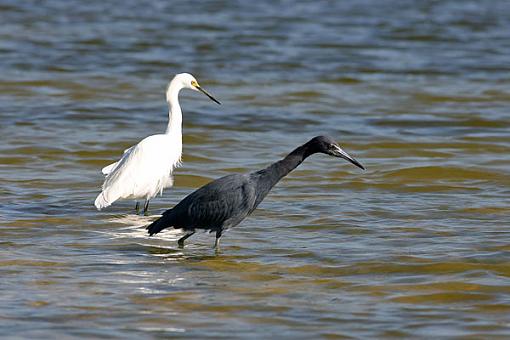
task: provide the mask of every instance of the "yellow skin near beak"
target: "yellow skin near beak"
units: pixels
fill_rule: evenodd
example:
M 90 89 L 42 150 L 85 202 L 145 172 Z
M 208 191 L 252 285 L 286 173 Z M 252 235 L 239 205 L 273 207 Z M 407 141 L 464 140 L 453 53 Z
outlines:
M 199 91 L 206 95 L 208 97 L 213 101 L 220 105 L 221 105 L 221 103 L 206 91 L 202 88 L 201 87 L 195 80 L 191 81 L 191 85 Z

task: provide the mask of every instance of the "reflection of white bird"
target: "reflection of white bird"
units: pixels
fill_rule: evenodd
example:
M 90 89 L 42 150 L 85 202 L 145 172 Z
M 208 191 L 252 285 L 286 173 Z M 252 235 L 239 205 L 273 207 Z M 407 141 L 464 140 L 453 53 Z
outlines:
M 172 170 L 180 164 L 182 149 L 182 114 L 178 99 L 178 95 L 181 89 L 185 88 L 200 91 L 219 104 L 219 102 L 203 89 L 192 75 L 183 73 L 175 76 L 169 84 L 166 93 L 166 99 L 169 105 L 169 120 L 166 133 L 148 136 L 137 144 L 125 150 L 120 160 L 103 168 L 102 173 L 106 176 L 101 192 L 95 200 L 95 205 L 98 210 L 109 206 L 119 199 L 145 199 L 144 214 L 148 208 L 149 201 L 165 188 L 171 187 L 173 183 Z M 137 213 L 139 205 L 136 201 L 136 207 Z

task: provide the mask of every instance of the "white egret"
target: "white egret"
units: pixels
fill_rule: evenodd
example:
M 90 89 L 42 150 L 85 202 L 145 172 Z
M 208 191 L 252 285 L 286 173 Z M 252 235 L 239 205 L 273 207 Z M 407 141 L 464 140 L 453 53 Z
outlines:
M 109 206 L 119 199 L 146 199 L 143 212 L 146 213 L 150 200 L 158 194 L 162 194 L 163 189 L 173 186 L 172 173 L 175 167 L 180 165 L 182 150 L 182 113 L 179 103 L 178 96 L 181 89 L 189 89 L 202 92 L 215 102 L 221 104 L 200 86 L 194 77 L 186 72 L 176 75 L 167 86 L 166 99 L 169 105 L 169 122 L 165 133 L 148 136 L 137 144 L 125 150 L 120 160 L 103 168 L 102 172 L 106 177 L 102 187 L 102 191 L 95 200 L 95 206 L 99 210 Z M 136 209 L 138 213 L 139 204 L 137 200 Z

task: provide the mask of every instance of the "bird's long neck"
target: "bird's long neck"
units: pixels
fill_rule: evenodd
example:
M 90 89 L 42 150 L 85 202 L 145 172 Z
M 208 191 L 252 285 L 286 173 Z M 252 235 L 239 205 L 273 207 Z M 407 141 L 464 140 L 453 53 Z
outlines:
M 171 134 L 182 135 L 182 113 L 178 98 L 180 90 L 183 88 L 179 85 L 173 80 L 169 85 L 167 90 L 166 97 L 169 107 L 169 119 L 166 134 Z
M 257 200 L 260 202 L 274 185 L 275 185 L 284 177 L 298 166 L 309 156 L 313 153 L 307 143 L 294 150 L 283 159 L 272 164 L 266 168 L 257 172 L 260 185 L 259 190 L 260 195 Z

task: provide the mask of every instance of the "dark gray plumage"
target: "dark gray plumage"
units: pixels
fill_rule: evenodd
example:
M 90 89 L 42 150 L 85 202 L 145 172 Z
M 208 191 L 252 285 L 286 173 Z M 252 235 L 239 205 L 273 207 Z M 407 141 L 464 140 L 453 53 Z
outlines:
M 187 235 L 179 239 L 178 243 L 182 248 L 185 239 L 194 234 L 196 229 L 202 229 L 216 232 L 216 238 L 215 247 L 217 247 L 223 231 L 238 224 L 245 218 L 254 211 L 276 183 L 299 165 L 309 156 L 315 153 L 323 153 L 345 159 L 362 169 L 365 169 L 361 164 L 342 150 L 332 138 L 325 136 L 318 136 L 298 147 L 283 159 L 261 170 L 246 174 L 231 174 L 218 179 L 203 186 L 187 196 L 173 208 L 164 212 L 162 216 L 146 228 L 151 236 L 166 228 L 171 227 L 188 231 Z

